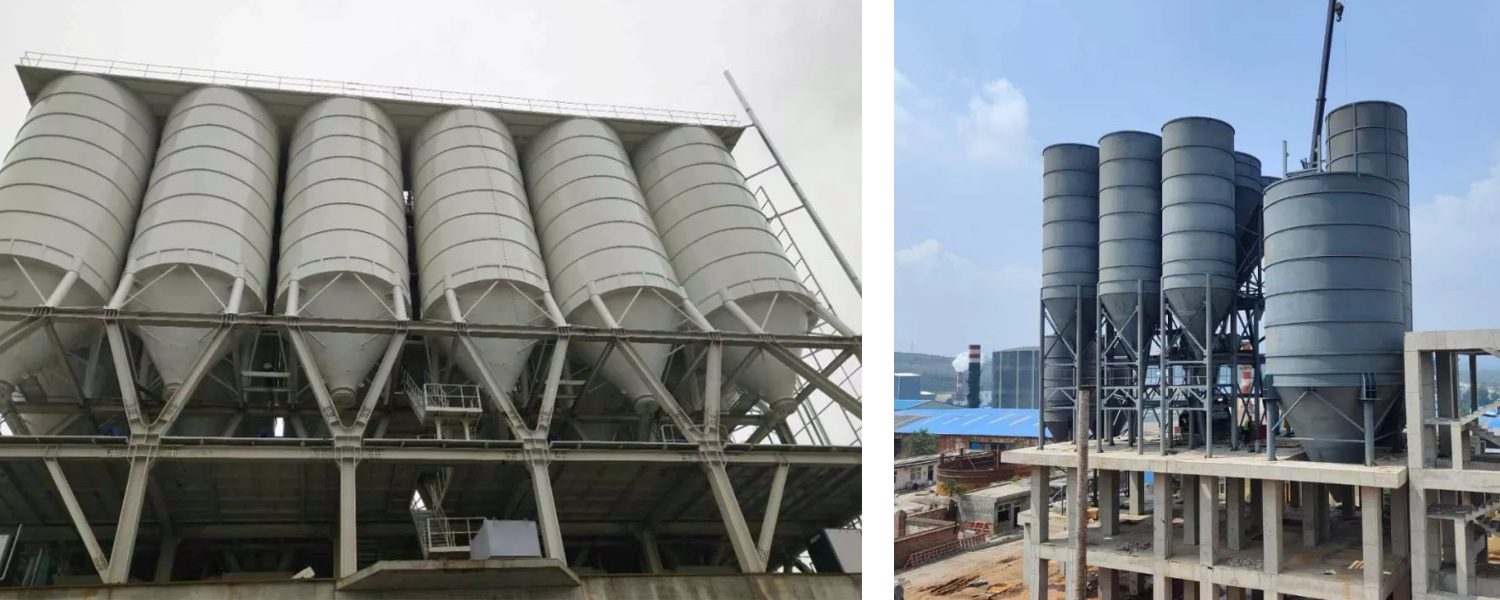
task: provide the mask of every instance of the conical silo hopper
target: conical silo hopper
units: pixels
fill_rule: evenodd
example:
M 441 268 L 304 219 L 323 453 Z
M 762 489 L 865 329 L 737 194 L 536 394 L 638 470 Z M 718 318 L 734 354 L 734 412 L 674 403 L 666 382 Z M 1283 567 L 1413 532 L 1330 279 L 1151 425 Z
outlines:
M 555 298 L 569 324 L 609 328 L 611 319 L 622 329 L 676 330 L 682 321 L 680 288 L 619 137 L 609 126 L 596 120 L 576 118 L 558 121 L 543 130 L 528 142 L 523 163 L 535 223 Z M 628 397 L 642 415 L 654 413 L 659 401 L 619 352 L 611 352 L 601 366 L 602 374 Z M 652 377 L 660 377 L 670 349 L 664 344 L 634 344 Z M 593 365 L 604 355 L 606 343 L 576 343 L 579 357 Z M 609 315 L 601 314 L 594 306 L 601 303 Z
M 1153 134 L 1135 131 L 1122 131 L 1104 135 L 1099 142 L 1098 298 L 1103 309 L 1120 330 L 1120 337 L 1134 343 L 1138 334 L 1148 344 L 1158 318 L 1161 269 L 1161 138 Z
M 544 319 L 542 294 L 550 289 L 526 194 L 516 149 L 508 128 L 493 113 L 460 107 L 440 114 L 427 121 L 412 143 L 413 206 L 419 279 L 422 285 L 422 319 L 510 325 L 539 325 Z M 523 371 L 532 341 L 497 338 L 473 339 L 491 376 L 502 391 L 510 391 Z M 468 351 L 458 345 L 454 359 L 472 381 L 485 381 Z
M 1403 327 L 1398 192 L 1395 182 L 1378 176 L 1328 172 L 1294 177 L 1272 184 L 1266 191 L 1264 213 L 1265 232 L 1266 370 L 1289 420 L 1311 460 L 1360 463 L 1364 455 L 1361 434 L 1355 423 L 1363 423 L 1362 397 L 1372 398 L 1377 418 L 1393 406 L 1401 384 Z M 1400 419 L 1388 416 L 1386 428 Z
M 1237 281 L 1244 282 L 1259 262 L 1260 254 L 1258 246 L 1261 237 L 1260 224 L 1258 217 L 1262 203 L 1264 185 L 1261 180 L 1261 162 L 1253 156 L 1242 152 L 1235 152 L 1235 199 L 1236 221 L 1236 272 Z
M 1222 320 L 1231 309 L 1236 287 L 1236 218 L 1234 129 L 1225 122 L 1205 117 L 1186 117 L 1170 121 L 1163 126 L 1162 183 L 1162 251 L 1163 295 L 1185 334 L 1207 347 L 1205 328 Z
M 103 306 L 117 285 L 156 150 L 157 123 L 146 105 L 120 85 L 91 75 L 65 75 L 51 82 L 39 93 L 0 169 L 0 288 L 0 303 L 9 306 Z M 0 355 L 0 393 L 7 401 L 20 379 L 42 368 L 58 356 L 46 334 L 36 331 Z M 96 326 L 60 323 L 56 327 L 62 345 L 72 349 L 88 342 Z
M 125 271 L 116 295 L 128 310 L 185 313 L 264 313 L 268 291 L 279 169 L 280 141 L 275 121 L 255 98 L 230 88 L 203 87 L 182 96 L 165 121 L 155 165 L 142 206 Z M 209 332 L 203 329 L 149 326 L 136 329 L 169 397 L 177 389 L 202 354 Z M 210 360 L 217 360 L 232 346 L 224 344 Z
M 295 125 L 288 152 L 287 179 L 284 191 L 275 307 L 278 313 L 292 313 L 308 317 L 373 320 L 398 320 L 409 308 L 407 242 L 399 144 L 394 125 L 376 105 L 360 99 L 329 98 L 310 107 Z M 309 351 L 337 406 L 350 407 L 360 386 L 385 350 L 390 334 L 307 332 Z
M 1079 384 L 1088 385 L 1092 382 L 1095 361 L 1093 348 L 1095 297 L 1099 274 L 1099 149 L 1083 144 L 1056 144 L 1043 149 L 1043 208 L 1041 305 L 1053 326 L 1057 338 L 1050 346 L 1044 342 L 1045 368 L 1056 376 L 1044 378 L 1052 383 L 1044 390 L 1046 408 L 1044 417 L 1052 434 L 1071 430 L 1075 373 Z M 1074 354 L 1082 357 L 1083 369 L 1075 369 Z
M 797 335 L 808 333 L 814 320 L 810 308 L 815 304 L 767 223 L 731 154 L 718 137 L 702 127 L 678 127 L 653 136 L 635 150 L 633 160 L 645 198 L 674 269 L 690 299 L 716 330 Z M 784 414 L 793 409 L 798 376 L 778 360 L 744 347 L 727 347 L 723 355 L 726 373 L 748 358 L 753 358 L 734 382 L 770 405 L 772 411 Z M 729 305 L 730 301 L 754 322 L 752 326 L 736 316 Z
M 1331 111 L 1326 118 L 1328 171 L 1355 172 L 1377 175 L 1393 180 L 1398 186 L 1397 200 L 1403 264 L 1404 326 L 1406 331 L 1413 330 L 1412 311 L 1410 213 L 1408 144 L 1408 114 L 1402 106 L 1387 101 L 1362 101 L 1345 105 Z

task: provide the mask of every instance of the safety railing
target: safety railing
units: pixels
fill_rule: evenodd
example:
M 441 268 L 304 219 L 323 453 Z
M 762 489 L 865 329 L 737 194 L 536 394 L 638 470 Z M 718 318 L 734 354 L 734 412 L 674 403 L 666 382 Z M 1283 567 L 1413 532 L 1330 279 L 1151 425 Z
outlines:
M 440 517 L 428 515 L 419 515 L 417 511 L 412 511 L 423 556 L 430 558 L 436 556 L 467 554 L 473 539 L 485 520 L 479 517 Z
M 737 116 L 729 114 L 609 104 L 598 104 L 487 94 L 447 91 L 413 87 L 390 86 L 352 82 L 163 65 L 35 52 L 25 52 L 19 60 L 19 65 L 91 73 L 272 90 L 361 97 L 365 98 L 466 106 L 490 109 L 600 118 L 736 127 L 741 126 Z

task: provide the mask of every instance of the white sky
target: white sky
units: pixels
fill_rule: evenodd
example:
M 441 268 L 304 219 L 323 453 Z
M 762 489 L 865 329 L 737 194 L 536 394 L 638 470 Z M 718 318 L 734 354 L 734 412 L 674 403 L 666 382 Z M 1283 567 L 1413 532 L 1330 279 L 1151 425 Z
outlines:
M 856 268 L 860 263 L 860 7 L 856 1 L 614 2 L 300 1 L 211 2 L 203 1 L 52 1 L 0 2 L 0 59 L 14 63 L 25 50 L 158 64 L 538 98 L 743 114 L 720 71 L 732 70 L 810 198 Z M 793 230 L 836 310 L 851 326 L 860 327 L 860 302 L 804 216 L 791 217 Z M 12 140 L 29 107 L 17 76 L 0 74 L 0 140 Z M 749 131 L 735 153 L 747 175 L 771 163 L 754 133 Z M 789 187 L 768 175 L 753 181 L 767 186 L 778 203 L 795 204 Z

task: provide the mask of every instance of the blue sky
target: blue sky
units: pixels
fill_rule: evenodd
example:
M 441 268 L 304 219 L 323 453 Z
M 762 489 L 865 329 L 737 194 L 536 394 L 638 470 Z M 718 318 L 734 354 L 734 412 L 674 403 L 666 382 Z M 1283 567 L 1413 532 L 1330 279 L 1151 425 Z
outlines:
M 896 60 L 895 349 L 953 355 L 974 341 L 991 349 L 1036 344 L 1040 245 L 1040 149 L 1062 142 L 1096 143 L 1100 135 L 1123 128 L 1157 132 L 1165 121 L 1185 114 L 1218 117 L 1236 126 L 1236 148 L 1262 158 L 1265 173 L 1280 176 L 1282 140 L 1288 140 L 1292 166 L 1308 152 L 1326 3 L 1318 1 L 1002 2 L 923 2 L 898 0 L 895 21 Z M 1329 109 L 1354 100 L 1381 99 L 1400 103 L 1409 110 L 1415 327 L 1420 330 L 1500 327 L 1500 312 L 1489 307 L 1500 294 L 1500 275 L 1491 261 L 1500 256 L 1500 19 L 1500 2 L 1346 1 L 1345 17 L 1336 27 L 1328 89 Z

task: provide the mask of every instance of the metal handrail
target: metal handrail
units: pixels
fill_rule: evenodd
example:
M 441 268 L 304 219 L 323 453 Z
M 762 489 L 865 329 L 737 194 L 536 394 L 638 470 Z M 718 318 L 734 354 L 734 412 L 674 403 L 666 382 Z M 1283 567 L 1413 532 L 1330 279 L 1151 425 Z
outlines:
M 560 115 L 733 127 L 742 127 L 737 115 L 721 113 L 654 108 L 628 105 L 599 104 L 393 86 L 341 81 L 152 64 L 27 51 L 19 58 L 18 65 L 109 75 L 131 76 L 162 80 L 283 91 L 315 93 L 401 101 L 419 102 Z

